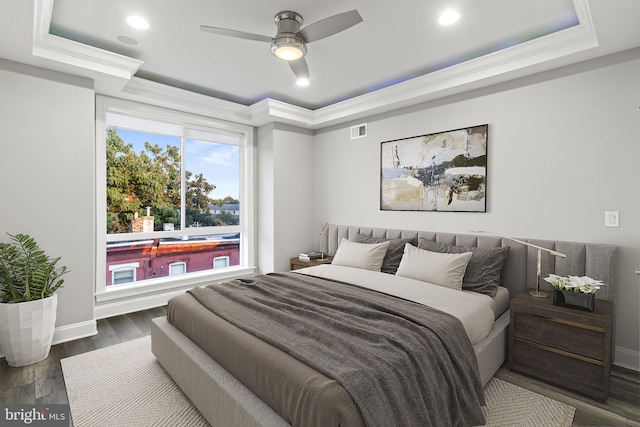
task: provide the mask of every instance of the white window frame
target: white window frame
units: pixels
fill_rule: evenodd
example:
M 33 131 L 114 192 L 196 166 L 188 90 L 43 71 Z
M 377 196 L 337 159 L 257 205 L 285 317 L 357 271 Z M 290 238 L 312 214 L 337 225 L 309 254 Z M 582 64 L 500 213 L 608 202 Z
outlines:
M 139 267 L 139 263 L 137 261 L 136 263 L 118 264 L 109 266 L 109 270 L 111 273 L 111 286 L 127 285 L 136 281 L 137 277 L 137 268 Z M 127 282 L 119 284 L 115 284 L 115 272 L 125 271 L 123 270 L 133 271 L 133 278 L 132 282 Z
M 136 297 L 186 289 L 210 280 L 223 280 L 252 274 L 256 271 L 255 196 L 256 181 L 254 131 L 253 127 L 221 120 L 105 96 L 96 96 L 96 285 L 95 294 L 97 303 Z M 240 232 L 240 250 L 239 265 L 217 270 L 209 270 L 174 276 L 168 276 L 115 286 L 106 287 L 106 245 L 108 241 L 132 239 L 151 239 L 159 237 L 173 237 L 203 234 L 203 228 L 187 228 L 183 230 L 161 231 L 150 233 L 126 233 L 115 235 L 106 235 L 106 145 L 107 125 L 113 125 L 114 117 L 116 122 L 126 123 L 128 118 L 132 118 L 131 123 L 150 121 L 157 125 L 154 129 L 166 134 L 175 134 L 179 131 L 184 136 L 194 139 L 202 139 L 198 136 L 204 133 L 214 133 L 218 135 L 228 135 L 229 140 L 240 141 L 236 144 L 240 147 L 240 189 L 239 200 L 242 207 L 240 214 L 240 225 L 212 227 L 214 233 L 233 233 Z M 138 129 L 147 132 L 148 128 Z
M 217 257 L 214 257 L 212 263 L 212 267 L 213 269 L 220 268 L 225 268 L 229 267 L 230 257 L 228 256 L 221 256 Z M 226 265 L 223 267 L 216 267 L 216 260 L 221 260 L 224 259 L 226 260 Z
M 177 262 L 169 264 L 169 276 L 180 275 L 185 274 L 188 272 L 187 267 L 187 262 L 181 261 L 182 262 Z M 181 266 L 183 267 L 183 271 L 179 273 L 172 273 L 172 268 L 176 266 Z
M 110 272 L 112 273 L 111 286 L 116 286 L 118 285 L 132 283 L 136 281 L 136 273 L 135 269 L 129 268 L 123 268 L 119 269 L 113 270 Z M 125 282 L 117 283 L 116 282 L 116 277 L 118 274 L 123 272 L 132 272 L 131 276 L 132 276 L 131 280 Z

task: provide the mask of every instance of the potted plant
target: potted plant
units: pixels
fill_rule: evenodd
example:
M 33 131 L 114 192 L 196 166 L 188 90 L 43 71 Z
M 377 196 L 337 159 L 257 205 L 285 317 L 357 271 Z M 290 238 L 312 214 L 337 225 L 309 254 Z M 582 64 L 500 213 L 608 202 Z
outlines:
M 11 239 L 11 243 L 0 243 L 0 345 L 10 366 L 23 366 L 44 360 L 49 354 L 55 328 L 57 301 L 56 291 L 63 283 L 61 276 L 67 272 L 67 266 L 55 267 L 61 258 L 51 258 L 41 249 L 33 238 L 28 235 L 20 234 L 12 235 L 7 233 Z
M 604 283 L 599 280 L 595 280 L 589 277 L 585 276 L 580 277 L 576 276 L 562 276 L 551 274 L 544 279 L 554 287 L 553 302 L 554 305 L 562 306 L 592 312 L 595 310 L 595 293 Z

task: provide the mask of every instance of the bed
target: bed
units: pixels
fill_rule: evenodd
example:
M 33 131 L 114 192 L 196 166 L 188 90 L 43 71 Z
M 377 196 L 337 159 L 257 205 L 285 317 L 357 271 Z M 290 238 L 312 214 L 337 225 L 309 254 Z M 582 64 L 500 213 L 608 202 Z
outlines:
M 152 327 L 152 350 L 162 365 L 212 425 L 231 426 L 342 425 L 366 425 L 363 416 L 349 391 L 316 367 L 312 367 L 291 356 L 284 364 L 278 343 L 268 343 L 224 319 L 224 315 L 214 314 L 191 294 L 184 294 L 170 303 L 167 318 L 154 319 Z M 394 254 L 409 241 L 417 247 L 433 252 L 451 254 L 464 254 L 473 248 L 474 253 L 505 254 L 499 270 L 499 283 L 493 296 L 472 290 L 446 290 L 436 310 L 455 311 L 451 316 L 459 320 L 472 348 L 473 362 L 477 364 L 477 384 L 470 380 L 463 389 L 486 384 L 507 357 L 508 300 L 528 287 L 534 287 L 536 278 L 536 253 L 523 244 L 492 236 L 330 225 L 325 235 L 328 254 L 335 254 L 345 240 L 373 246 L 389 244 L 384 248 L 395 246 Z M 376 294 L 389 292 L 389 288 L 402 288 L 400 299 L 427 298 L 422 292 L 415 293 L 421 281 L 414 277 L 401 277 L 354 267 L 346 261 L 346 265 L 327 265 L 267 276 L 267 280 L 286 282 L 302 282 L 302 289 L 313 289 L 344 282 L 372 289 Z M 613 300 L 615 296 L 616 246 L 522 239 L 531 243 L 566 253 L 568 258 L 543 257 L 543 274 L 586 275 L 602 280 L 609 285 L 599 292 L 598 298 Z M 480 299 L 487 301 L 476 311 L 456 313 L 457 304 L 451 304 L 447 293 L 468 294 L 467 300 Z M 329 392 L 333 400 L 328 404 L 315 396 L 316 392 L 304 389 L 309 383 Z M 250 365 L 248 358 L 255 353 L 260 354 L 261 366 Z M 450 424 L 465 424 L 464 420 L 451 419 Z M 215 339 L 211 339 L 209 331 L 217 330 Z

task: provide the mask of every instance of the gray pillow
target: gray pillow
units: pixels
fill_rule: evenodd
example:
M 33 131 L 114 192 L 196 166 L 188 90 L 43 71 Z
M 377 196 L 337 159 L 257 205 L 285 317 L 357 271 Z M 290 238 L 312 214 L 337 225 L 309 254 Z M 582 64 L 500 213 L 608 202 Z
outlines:
M 388 241 L 389 245 L 380 270 L 385 273 L 395 274 L 402 258 L 404 251 L 405 244 L 409 243 L 416 247 L 416 238 L 402 239 L 391 239 L 365 236 L 361 234 L 356 234 L 352 241 L 360 243 L 365 243 L 369 244 L 380 243 Z
M 500 278 L 503 265 L 508 255 L 510 247 L 506 246 L 497 248 L 484 248 L 449 245 L 434 242 L 421 238 L 418 245 L 419 248 L 435 252 L 448 253 L 462 253 L 471 251 L 472 255 L 465 272 L 462 285 L 463 290 L 469 290 L 495 297 L 500 282 Z

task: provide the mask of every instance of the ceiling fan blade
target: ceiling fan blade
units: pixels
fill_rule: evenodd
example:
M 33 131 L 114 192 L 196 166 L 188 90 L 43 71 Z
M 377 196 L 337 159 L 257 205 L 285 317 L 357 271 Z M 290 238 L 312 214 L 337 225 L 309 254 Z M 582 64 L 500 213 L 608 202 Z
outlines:
M 363 21 L 363 19 L 356 9 L 350 11 L 346 12 L 329 17 L 311 24 L 300 30 L 298 34 L 302 35 L 305 41 L 308 43 L 322 39 L 345 30 Z
M 289 61 L 290 67 L 298 79 L 310 79 L 309 69 L 305 58 L 302 58 L 294 61 Z
M 201 31 L 207 32 L 220 35 L 238 38 L 251 40 L 271 43 L 273 37 L 270 37 L 258 34 L 248 33 L 236 30 L 201 25 L 200 27 Z

